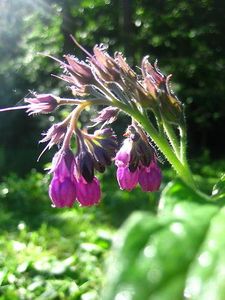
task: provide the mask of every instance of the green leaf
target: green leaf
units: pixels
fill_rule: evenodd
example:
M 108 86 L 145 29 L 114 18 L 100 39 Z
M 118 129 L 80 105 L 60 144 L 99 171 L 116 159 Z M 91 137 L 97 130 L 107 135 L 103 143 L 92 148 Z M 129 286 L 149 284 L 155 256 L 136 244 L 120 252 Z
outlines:
M 183 299 L 185 292 L 191 294 L 193 286 L 190 278 L 196 273 L 197 282 L 201 282 L 202 290 L 212 280 L 211 275 L 215 274 L 215 286 L 218 287 L 211 298 L 203 298 L 199 291 L 195 299 L 222 299 L 214 297 L 222 293 L 224 288 L 221 281 L 219 281 L 217 272 L 219 267 L 225 272 L 222 255 L 225 247 L 225 239 L 218 230 L 219 223 L 225 232 L 225 212 L 204 196 L 195 192 L 180 181 L 178 181 L 169 185 L 163 193 L 160 205 L 161 209 L 158 217 L 152 215 L 147 213 L 134 213 L 121 228 L 115 240 L 111 256 L 108 262 L 108 266 L 107 279 L 103 290 L 102 299 L 107 300 L 120 299 L 130 299 L 134 300 L 145 299 L 158 300 Z M 203 260 L 205 251 L 210 255 L 214 256 L 213 262 L 221 262 L 217 267 L 214 263 L 211 267 L 213 271 L 209 271 L 208 275 L 204 273 L 204 266 L 199 268 L 197 263 L 203 246 Z M 210 242 L 210 240 L 214 240 L 214 244 L 219 246 L 213 251 L 209 248 L 205 249 Z M 216 259 L 219 252 L 221 256 L 221 260 Z
M 224 198 L 225 200 L 225 174 L 223 174 L 223 175 L 219 181 L 217 182 L 213 188 L 212 195 L 214 199 L 222 199 Z
M 185 185 L 182 181 L 178 179 L 176 182 L 172 182 L 168 184 L 162 193 L 160 200 L 159 206 L 159 210 L 161 214 L 166 214 L 173 211 L 179 210 L 180 207 L 182 207 L 182 210 L 191 210 L 192 208 L 199 207 L 199 204 L 211 204 L 210 200 L 207 196 L 196 191 Z
M 224 300 L 225 294 L 225 250 L 225 208 L 223 208 L 217 215 L 212 218 L 210 226 L 203 243 L 195 259 L 192 263 L 189 271 L 187 277 L 187 281 L 185 291 L 186 296 L 192 299 L 203 299 Z

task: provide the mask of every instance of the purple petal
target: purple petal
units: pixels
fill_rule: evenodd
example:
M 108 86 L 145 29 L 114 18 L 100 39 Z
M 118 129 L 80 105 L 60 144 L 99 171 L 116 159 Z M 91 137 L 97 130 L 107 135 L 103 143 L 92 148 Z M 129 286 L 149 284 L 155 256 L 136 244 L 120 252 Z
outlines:
M 149 167 L 143 167 L 140 171 L 138 180 L 141 187 L 144 192 L 153 192 L 158 190 L 160 186 L 162 178 L 161 171 L 159 167 L 154 163 L 155 162 L 151 163 Z
M 136 171 L 132 172 L 130 171 L 128 167 L 119 167 L 117 170 L 117 180 L 121 189 L 124 189 L 129 191 L 136 187 L 136 186 L 138 182 L 138 178 L 139 172 L 138 168 Z
M 49 195 L 51 199 L 53 204 L 57 207 L 71 207 L 75 201 L 76 199 L 76 183 L 68 178 L 65 178 L 63 182 L 61 182 L 57 176 L 54 176 L 49 187 Z
M 77 199 L 82 206 L 91 206 L 97 204 L 100 200 L 101 194 L 100 185 L 98 180 L 95 176 L 91 183 L 86 182 L 84 178 L 82 177 L 81 176 L 77 182 Z

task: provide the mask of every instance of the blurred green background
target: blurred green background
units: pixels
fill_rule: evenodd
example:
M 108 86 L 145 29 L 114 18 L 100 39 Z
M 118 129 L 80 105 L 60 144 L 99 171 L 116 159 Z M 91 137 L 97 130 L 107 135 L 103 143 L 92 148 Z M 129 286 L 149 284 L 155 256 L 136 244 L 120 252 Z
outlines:
M 167 74 L 173 73 L 173 87 L 181 101 L 186 104 L 189 144 L 189 156 L 198 181 L 205 192 L 209 192 L 212 186 L 225 168 L 224 155 L 225 86 L 224 81 L 225 51 L 225 1 L 208 0 L 192 1 L 158 0 L 153 1 L 105 0 L 90 1 L 62 0 L 0 0 L 0 107 L 12 106 L 21 104 L 24 97 L 32 91 L 43 93 L 51 92 L 63 96 L 69 95 L 66 85 L 50 75 L 60 73 L 59 67 L 51 60 L 36 53 L 43 52 L 59 57 L 69 53 L 82 57 L 81 51 L 74 46 L 68 35 L 72 33 L 80 43 L 90 51 L 94 44 L 105 43 L 109 45 L 109 52 L 123 51 L 129 62 L 135 69 L 144 55 L 150 55 L 150 60 L 158 59 L 160 68 Z M 104 261 L 108 254 L 113 234 L 118 227 L 133 210 L 142 210 L 155 211 L 159 194 L 143 194 L 138 187 L 133 193 L 122 192 L 118 189 L 113 168 L 109 169 L 102 179 L 103 196 L 101 204 L 97 207 L 86 209 L 77 206 L 71 210 L 57 210 L 51 208 L 47 193 L 49 177 L 42 174 L 45 164 L 50 161 L 54 151 L 44 155 L 40 162 L 35 162 L 43 147 L 37 143 L 42 133 L 60 116 L 41 116 L 27 117 L 23 111 L 19 112 L 0 113 L 0 246 L 0 299 L 77 299 L 88 300 L 97 299 L 104 275 Z M 172 170 L 165 170 L 163 186 L 175 175 Z M 121 121 L 115 125 L 115 131 L 121 131 Z

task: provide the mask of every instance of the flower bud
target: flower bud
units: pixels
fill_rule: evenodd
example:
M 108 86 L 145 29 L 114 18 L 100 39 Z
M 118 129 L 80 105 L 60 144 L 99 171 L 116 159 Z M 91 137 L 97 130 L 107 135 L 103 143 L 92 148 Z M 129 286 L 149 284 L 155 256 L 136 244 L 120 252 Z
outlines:
M 71 73 L 72 77 L 76 82 L 77 80 L 78 85 L 94 84 L 95 80 L 91 69 L 89 65 L 82 61 L 80 61 L 75 57 L 69 55 L 65 55 L 66 61 L 67 59 L 68 64 L 66 67 L 67 70 Z
M 77 180 L 76 188 L 77 186 L 77 199 L 82 206 L 91 206 L 96 204 L 99 203 L 101 195 L 100 185 L 98 180 L 95 176 L 91 182 L 87 182 L 82 176 Z
M 120 52 L 116 52 L 115 55 L 115 60 L 119 67 L 121 72 L 122 72 L 123 76 L 123 77 L 128 78 L 131 80 L 136 80 L 137 76 L 135 72 L 134 72 L 126 61 L 126 59 Z
M 76 199 L 76 186 L 75 181 L 73 181 L 69 178 L 65 177 L 62 181 L 55 175 L 53 178 L 49 187 L 49 195 L 52 201 L 53 205 L 60 208 L 65 207 L 72 207 L 72 206 Z
M 46 114 L 51 112 L 55 110 L 55 109 L 58 105 L 57 98 L 54 96 L 50 94 L 39 94 L 41 95 L 36 95 L 36 97 L 34 98 L 25 98 L 25 100 L 23 100 L 27 103 L 31 103 L 28 106 L 27 112 L 29 115 L 37 113 L 41 113 Z
M 58 124 L 54 124 L 48 129 L 47 133 L 44 133 L 45 137 L 40 141 L 41 143 L 48 142 L 49 140 L 48 146 L 49 150 L 53 145 L 58 144 L 60 144 L 63 140 L 65 136 L 67 130 L 67 126 L 65 124 L 61 123 L 56 123 Z
M 103 148 L 99 146 L 95 145 L 94 144 L 93 151 L 93 155 L 95 160 L 99 163 L 104 166 L 112 164 L 111 163 L 111 158 L 108 152 Z
M 95 45 L 93 49 L 94 55 L 90 60 L 90 62 L 96 73 L 98 77 L 102 80 L 108 82 L 121 80 L 120 79 L 119 69 L 117 64 L 113 58 L 106 52 L 106 48 L 103 44 L 99 45 L 101 46 Z
M 139 176 L 138 180 L 141 187 L 144 192 L 153 192 L 158 190 L 160 186 L 162 178 L 161 171 L 159 167 L 157 166 L 156 162 L 153 161 L 148 167 L 143 167 L 140 169 Z
M 182 124 L 183 120 L 183 105 L 173 93 L 169 93 L 161 92 L 163 93 L 159 94 L 160 108 L 162 114 L 165 119 L 169 122 L 175 124 Z
M 115 133 L 114 132 L 111 128 L 102 128 L 104 129 L 96 130 L 94 133 L 94 139 L 97 143 L 101 144 L 100 145 L 105 151 L 110 158 L 110 159 L 114 157 L 116 153 L 118 146 Z
M 84 177 L 84 178 L 88 183 L 92 182 L 92 181 L 94 177 L 94 160 L 92 154 L 84 147 L 83 146 L 76 158 L 76 161 L 79 174 Z
M 148 166 L 150 163 L 152 159 L 153 155 L 153 150 L 148 142 L 147 142 L 140 138 L 140 139 L 137 144 L 136 148 L 138 149 L 136 150 L 140 158 L 140 160 L 143 165 L 144 166 Z
M 113 123 L 116 119 L 119 111 L 119 109 L 114 107 L 109 106 L 101 110 L 98 115 L 95 119 L 92 119 L 92 121 L 97 123 L 106 122 L 103 124 L 109 124 Z

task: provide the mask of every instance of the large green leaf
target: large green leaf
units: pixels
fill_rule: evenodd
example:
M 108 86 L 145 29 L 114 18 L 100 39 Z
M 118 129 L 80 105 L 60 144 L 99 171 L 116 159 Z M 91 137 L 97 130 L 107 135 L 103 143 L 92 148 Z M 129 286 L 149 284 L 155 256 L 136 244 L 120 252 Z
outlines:
M 225 209 L 221 208 L 204 196 L 195 192 L 178 181 L 167 187 L 162 196 L 160 213 L 157 217 L 147 213 L 134 213 L 121 228 L 114 242 L 114 247 L 108 263 L 107 274 L 102 296 L 104 300 L 122 299 L 143 300 L 177 300 L 186 298 L 196 299 L 225 300 L 225 294 L 225 253 Z

